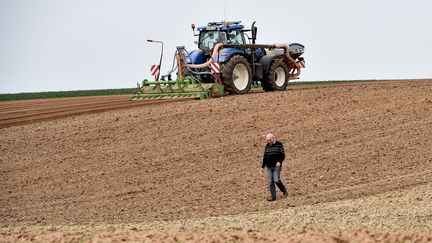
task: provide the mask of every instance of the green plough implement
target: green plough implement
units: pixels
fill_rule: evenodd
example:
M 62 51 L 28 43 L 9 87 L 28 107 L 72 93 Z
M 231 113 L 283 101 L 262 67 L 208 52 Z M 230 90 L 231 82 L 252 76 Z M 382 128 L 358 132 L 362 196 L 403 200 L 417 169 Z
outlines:
M 215 97 L 222 96 L 224 92 L 223 90 L 223 86 L 216 82 L 214 83 L 202 83 L 197 80 L 191 76 L 184 77 L 176 80 L 162 81 L 153 81 L 143 80 L 141 87 L 137 87 L 133 100 L 165 99 L 174 98 L 187 98 L 206 99 L 211 97 Z

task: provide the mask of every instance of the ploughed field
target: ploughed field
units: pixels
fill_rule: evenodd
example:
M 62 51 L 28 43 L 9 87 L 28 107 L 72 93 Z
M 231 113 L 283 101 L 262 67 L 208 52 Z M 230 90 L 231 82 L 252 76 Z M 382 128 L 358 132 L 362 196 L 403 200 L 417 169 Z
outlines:
M 110 110 L 121 109 L 153 104 L 164 103 L 169 101 L 156 100 L 146 101 L 131 101 L 131 95 L 113 95 L 111 96 L 98 96 L 86 97 L 64 98 L 49 99 L 33 100 L 13 101 L 0 102 L 0 128 L 32 123 L 42 121 L 63 118 L 69 116 L 99 112 Z M 173 102 L 176 100 L 172 100 L 168 102 Z
M 432 80 L 408 80 L 320 85 L 294 86 L 283 92 L 266 93 L 262 92 L 206 100 L 160 101 L 130 101 L 123 95 L 120 106 L 115 102 L 86 98 L 9 102 L 0 102 L 0 241 L 49 241 L 62 239 L 67 241 L 146 240 L 158 241 L 297 240 L 326 240 L 333 241 L 354 239 L 385 240 L 432 240 L 432 122 Z M 284 143 L 287 154 L 281 176 L 291 195 L 286 199 L 278 198 L 277 202 L 267 202 L 266 179 L 260 168 L 265 141 L 263 136 L 271 131 Z M 58 114 L 58 107 L 76 107 L 73 112 Z M 44 113 L 42 118 L 25 119 L 39 113 Z M 98 109 L 92 109 L 92 104 L 99 101 Z

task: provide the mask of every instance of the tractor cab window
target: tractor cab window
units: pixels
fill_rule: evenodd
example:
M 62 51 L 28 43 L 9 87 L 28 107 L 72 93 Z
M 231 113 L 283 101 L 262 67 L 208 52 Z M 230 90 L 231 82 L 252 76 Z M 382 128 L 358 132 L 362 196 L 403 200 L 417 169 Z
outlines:
M 223 31 L 204 31 L 206 32 L 201 32 L 200 35 L 199 48 L 207 52 L 213 49 L 217 43 L 227 43 L 227 33 Z
M 229 30 L 228 34 L 229 38 L 230 45 L 231 44 L 245 44 L 243 33 L 239 29 L 235 29 L 233 30 Z
M 217 43 L 232 44 L 245 44 L 245 39 L 243 33 L 240 29 L 232 29 L 234 30 L 222 31 L 203 31 L 200 33 L 199 42 L 199 48 L 204 51 L 209 52 L 214 48 Z

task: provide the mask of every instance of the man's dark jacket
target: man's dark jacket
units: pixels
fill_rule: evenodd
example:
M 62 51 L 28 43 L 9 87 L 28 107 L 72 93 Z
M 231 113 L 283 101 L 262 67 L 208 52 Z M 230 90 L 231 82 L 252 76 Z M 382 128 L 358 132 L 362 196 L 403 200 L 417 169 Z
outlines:
M 276 163 L 280 161 L 281 165 L 285 158 L 285 153 L 284 148 L 282 143 L 278 141 L 277 141 L 273 144 L 266 144 L 266 145 L 263 158 L 262 167 L 262 168 L 266 167 L 266 166 L 271 168 L 276 166 Z

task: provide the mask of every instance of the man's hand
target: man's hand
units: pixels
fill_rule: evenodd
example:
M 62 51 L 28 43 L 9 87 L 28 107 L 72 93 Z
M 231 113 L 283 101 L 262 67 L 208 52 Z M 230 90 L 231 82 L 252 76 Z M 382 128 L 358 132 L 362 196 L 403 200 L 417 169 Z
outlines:
M 279 162 L 278 162 L 275 164 L 277 165 L 275 166 L 280 168 L 281 167 L 281 163 Z

